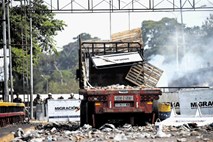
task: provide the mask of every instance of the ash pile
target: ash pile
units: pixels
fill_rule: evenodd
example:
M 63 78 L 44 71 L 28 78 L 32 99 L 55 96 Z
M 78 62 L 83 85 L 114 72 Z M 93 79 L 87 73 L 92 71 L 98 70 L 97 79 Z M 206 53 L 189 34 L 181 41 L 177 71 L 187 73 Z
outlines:
M 203 126 L 198 127 L 195 123 L 187 124 L 180 126 L 176 127 L 172 126 L 164 126 L 160 128 L 153 124 L 148 124 L 145 126 L 133 126 L 129 124 L 125 124 L 122 126 L 116 127 L 112 124 L 107 123 L 102 126 L 98 129 L 92 128 L 92 126 L 86 124 L 80 128 L 79 122 L 69 122 L 57 123 L 52 123 L 44 124 L 36 126 L 35 130 L 29 131 L 24 133 L 24 132 L 20 127 L 14 134 L 15 138 L 12 142 L 53 142 L 51 141 L 60 142 L 91 142 L 95 141 L 102 142 L 106 142 L 135 141 L 148 141 L 157 141 L 161 142 L 166 141 L 175 141 L 179 142 L 198 141 L 205 141 L 205 142 L 213 140 L 213 123 L 209 125 Z

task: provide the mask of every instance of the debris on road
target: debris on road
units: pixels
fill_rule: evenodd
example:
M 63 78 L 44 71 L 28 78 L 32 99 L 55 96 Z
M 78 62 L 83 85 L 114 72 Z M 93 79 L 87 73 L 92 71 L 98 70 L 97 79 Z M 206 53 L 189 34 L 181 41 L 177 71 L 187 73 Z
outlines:
M 62 122 L 58 123 L 50 123 L 37 126 L 36 130 L 28 132 L 22 134 L 21 128 L 17 129 L 18 135 L 14 133 L 16 137 L 12 142 L 21 142 L 25 141 L 30 142 L 40 142 L 63 141 L 80 142 L 103 141 L 101 142 L 110 141 L 117 141 L 115 142 L 124 141 L 142 141 L 140 140 L 146 141 L 155 139 L 162 142 L 166 139 L 179 142 L 190 141 L 208 141 L 213 139 L 213 124 L 205 126 L 199 127 L 194 124 L 191 124 L 179 126 L 167 126 L 157 127 L 153 124 L 148 124 L 145 126 L 133 126 L 129 124 L 126 124 L 120 127 L 116 127 L 112 124 L 107 123 L 102 126 L 98 129 L 93 128 L 87 124 L 81 127 L 78 122 Z

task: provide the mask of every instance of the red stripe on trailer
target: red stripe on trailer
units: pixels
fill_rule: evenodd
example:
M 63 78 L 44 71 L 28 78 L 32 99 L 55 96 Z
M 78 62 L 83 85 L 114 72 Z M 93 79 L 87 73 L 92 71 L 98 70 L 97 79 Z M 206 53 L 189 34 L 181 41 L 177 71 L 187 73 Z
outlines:
M 14 116 L 18 116 L 25 115 L 25 113 L 23 112 L 11 112 L 9 113 L 0 113 L 0 118 L 9 117 Z

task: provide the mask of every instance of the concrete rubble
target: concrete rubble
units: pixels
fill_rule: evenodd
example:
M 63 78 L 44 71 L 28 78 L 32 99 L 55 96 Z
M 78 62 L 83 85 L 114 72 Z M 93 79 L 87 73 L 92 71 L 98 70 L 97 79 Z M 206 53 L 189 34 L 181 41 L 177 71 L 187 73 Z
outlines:
M 95 141 L 102 142 L 109 142 L 132 141 L 157 141 L 164 140 L 171 141 L 169 140 L 180 142 L 190 141 L 191 137 L 195 141 L 205 141 L 207 142 L 213 139 L 213 137 L 206 137 L 209 136 L 213 136 L 213 124 L 205 126 L 199 127 L 194 124 L 190 124 L 179 126 L 157 126 L 153 124 L 148 124 L 145 126 L 133 126 L 129 124 L 124 125 L 116 128 L 113 124 L 105 124 L 98 129 L 92 128 L 92 126 L 86 124 L 82 127 L 80 127 L 78 122 L 61 122 L 59 123 L 50 123 L 41 125 L 41 124 L 37 126 L 35 130 L 23 133 L 23 131 L 20 127 L 17 131 L 14 132 L 15 140 L 14 138 L 13 142 L 50 142 L 54 141 L 73 142 L 91 142 Z

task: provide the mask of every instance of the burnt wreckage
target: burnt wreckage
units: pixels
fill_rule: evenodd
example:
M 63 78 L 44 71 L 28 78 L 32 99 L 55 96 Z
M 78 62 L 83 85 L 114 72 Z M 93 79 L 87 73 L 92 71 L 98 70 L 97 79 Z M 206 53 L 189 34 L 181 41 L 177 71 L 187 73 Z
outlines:
M 155 115 L 153 102 L 159 99 L 159 97 L 162 93 L 160 89 L 155 87 L 163 72 L 163 71 L 152 65 L 144 61 L 143 56 L 143 48 L 141 42 L 127 41 L 131 37 L 135 37 L 135 34 L 141 36 L 141 29 L 137 29 L 128 32 L 120 33 L 111 41 L 97 41 L 99 42 L 88 41 L 82 42 L 79 38 L 79 68 L 77 71 L 77 76 L 79 80 L 79 85 L 80 87 L 79 94 L 84 96 L 80 106 L 81 114 L 81 125 L 85 124 L 89 124 L 96 128 L 109 120 L 122 119 L 132 124 L 141 123 L 148 121 L 154 122 Z M 122 38 L 116 38 L 120 36 Z

